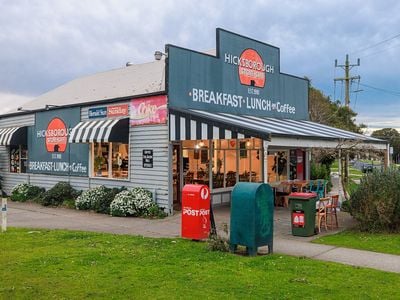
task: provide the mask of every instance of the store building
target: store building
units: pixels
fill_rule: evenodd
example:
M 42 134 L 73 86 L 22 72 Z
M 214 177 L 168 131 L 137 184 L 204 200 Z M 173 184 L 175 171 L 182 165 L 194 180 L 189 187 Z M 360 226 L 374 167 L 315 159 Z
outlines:
M 388 145 L 384 141 L 308 121 L 308 80 L 281 73 L 279 48 L 217 28 L 217 45 L 215 54 L 201 53 L 167 44 L 163 58 L 150 63 L 129 66 L 76 79 L 40 96 L 17 111 L 0 117 L 0 167 L 4 192 L 9 194 L 13 186 L 25 182 L 49 188 L 61 181 L 70 182 L 75 188 L 84 190 L 98 185 L 131 187 L 140 186 L 153 191 L 156 202 L 171 213 L 180 206 L 180 191 L 185 183 L 199 183 L 211 186 L 213 204 L 229 202 L 231 189 L 238 181 L 267 182 L 309 178 L 309 150 L 314 147 L 334 148 L 345 141 L 351 141 L 388 152 Z

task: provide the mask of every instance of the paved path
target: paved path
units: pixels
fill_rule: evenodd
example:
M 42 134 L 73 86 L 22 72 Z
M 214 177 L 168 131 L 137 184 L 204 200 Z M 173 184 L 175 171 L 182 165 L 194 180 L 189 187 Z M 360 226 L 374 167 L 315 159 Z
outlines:
M 62 229 L 79 230 L 148 236 L 149 237 L 180 237 L 180 218 L 179 214 L 160 220 L 152 220 L 137 218 L 119 218 L 90 212 L 68 209 L 43 207 L 36 204 L 10 202 L 8 216 L 9 226 L 18 227 Z M 400 273 L 400 256 L 344 248 L 310 243 L 314 237 L 305 238 L 292 236 L 290 230 L 290 223 L 288 210 L 283 208 L 276 208 L 274 218 L 274 252 L 297 256 L 303 256 L 315 259 L 371 268 L 386 271 Z M 221 231 L 224 223 L 229 224 L 229 208 L 223 208 L 215 209 L 215 216 L 218 229 Z M 341 214 L 340 224 L 345 224 L 349 221 L 345 214 Z M 266 250 L 260 247 L 261 252 Z

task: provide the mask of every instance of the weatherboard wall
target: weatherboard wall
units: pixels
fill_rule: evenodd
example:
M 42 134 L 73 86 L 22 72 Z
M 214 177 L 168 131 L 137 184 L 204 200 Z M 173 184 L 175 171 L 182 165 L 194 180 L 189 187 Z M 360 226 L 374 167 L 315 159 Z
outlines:
M 24 182 L 43 187 L 49 189 L 59 182 L 68 182 L 75 188 L 79 190 L 86 190 L 97 186 L 104 185 L 108 187 L 143 187 L 153 192 L 156 202 L 163 207 L 169 208 L 168 189 L 168 176 L 169 172 L 168 151 L 168 127 L 166 124 L 161 125 L 129 127 L 129 138 L 130 142 L 129 149 L 130 160 L 129 179 L 125 180 L 69 176 L 58 176 L 41 174 L 23 173 L 9 173 L 9 148 L 4 146 L 0 146 L 0 174 L 2 177 L 2 189 L 6 194 L 10 194 L 13 187 Z M 35 114 L 29 114 L 16 117 L 0 118 L 0 127 L 33 126 L 35 122 Z M 142 151 L 146 149 L 153 149 L 153 168 L 143 168 L 142 163 Z M 89 121 L 88 114 L 88 109 L 96 106 L 81 107 L 81 121 Z M 112 103 L 112 105 L 129 104 L 129 102 Z M 99 106 L 107 106 L 105 105 L 96 105 Z

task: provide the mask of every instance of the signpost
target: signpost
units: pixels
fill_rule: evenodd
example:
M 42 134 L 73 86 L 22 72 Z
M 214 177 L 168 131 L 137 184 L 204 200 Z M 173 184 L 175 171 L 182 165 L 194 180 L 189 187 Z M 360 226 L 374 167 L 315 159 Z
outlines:
M 2 232 L 5 232 L 7 229 L 7 198 L 2 198 L 2 204 L 1 208 L 2 216 Z

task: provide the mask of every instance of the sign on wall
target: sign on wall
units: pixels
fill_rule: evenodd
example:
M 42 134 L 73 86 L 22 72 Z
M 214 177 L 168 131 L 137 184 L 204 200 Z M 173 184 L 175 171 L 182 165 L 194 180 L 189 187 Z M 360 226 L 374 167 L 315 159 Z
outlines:
M 153 150 L 149 149 L 145 149 L 144 151 L 143 149 L 142 156 L 143 161 L 142 164 L 143 168 L 153 168 Z
M 32 173 L 62 175 L 79 176 L 88 176 L 88 144 L 68 144 L 68 137 L 71 130 L 76 124 L 80 122 L 80 108 L 73 108 L 69 109 L 55 110 L 35 113 L 35 126 L 31 127 L 28 136 L 28 147 L 29 151 L 28 166 L 28 172 Z
M 146 125 L 161 124 L 165 124 L 167 119 L 167 97 L 164 95 L 160 95 L 158 96 L 154 96 L 142 98 L 133 99 L 131 102 L 130 113 L 130 126 Z
M 168 95 L 169 107 L 184 109 L 198 109 L 213 112 L 224 112 L 242 115 L 298 119 L 308 119 L 308 80 L 280 73 L 280 55 L 279 48 L 217 28 L 217 55 L 213 56 L 170 45 L 167 46 L 168 56 Z
M 97 107 L 88 109 L 88 117 L 89 119 L 98 118 L 111 118 L 115 117 L 128 116 L 129 112 L 129 105 L 127 104 L 124 104 L 120 105 L 113 105 L 101 107 Z

